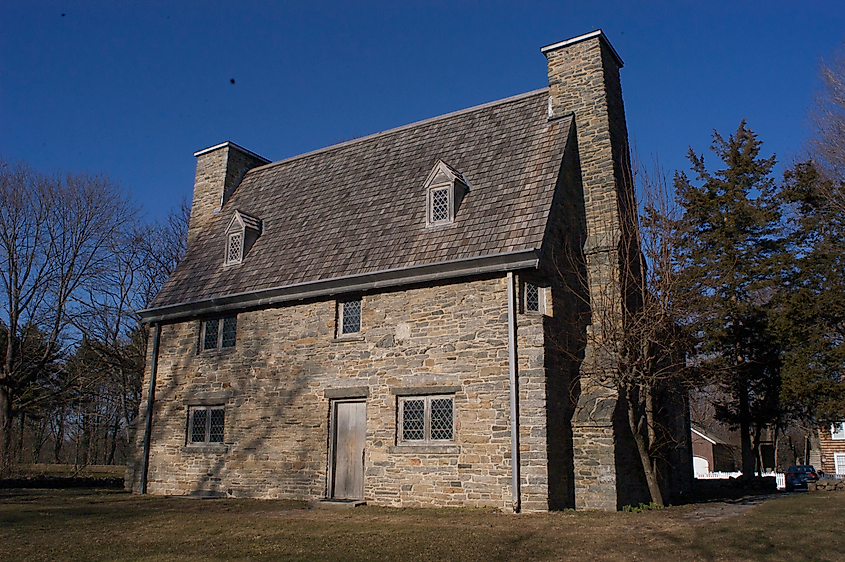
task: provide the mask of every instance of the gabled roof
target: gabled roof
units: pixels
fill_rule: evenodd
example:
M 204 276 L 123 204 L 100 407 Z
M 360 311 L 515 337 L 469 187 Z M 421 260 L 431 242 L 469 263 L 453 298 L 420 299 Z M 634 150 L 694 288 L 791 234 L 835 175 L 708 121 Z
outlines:
M 454 182 L 456 179 L 468 187 L 470 186 L 470 184 L 463 174 L 447 163 L 439 159 L 438 159 L 425 181 L 426 186 L 430 185 L 436 178 L 441 173 L 449 179 L 447 180 Z
M 701 426 L 691 422 L 691 431 L 712 444 L 732 445 L 729 441 L 714 434 L 714 432 Z
M 544 89 L 391 130 L 250 170 L 221 211 L 210 220 L 143 317 L 154 320 L 280 301 L 399 284 L 407 279 L 438 278 L 475 271 L 536 266 L 572 119 L 547 119 L 548 89 Z M 439 159 L 460 173 L 472 184 L 452 225 L 426 230 L 426 178 Z M 224 268 L 219 258 L 226 230 L 236 209 L 261 218 L 265 230 L 239 268 Z
M 229 223 L 226 233 L 233 232 L 233 228 L 243 228 L 252 230 L 257 233 L 261 233 L 261 221 L 257 218 L 240 211 L 235 210 Z

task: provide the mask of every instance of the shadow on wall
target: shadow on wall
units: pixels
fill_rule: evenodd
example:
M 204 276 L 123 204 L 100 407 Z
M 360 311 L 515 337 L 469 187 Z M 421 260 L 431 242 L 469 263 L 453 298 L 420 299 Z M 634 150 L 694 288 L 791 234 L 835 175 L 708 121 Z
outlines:
M 196 342 L 190 343 L 179 332 L 179 324 L 170 324 L 162 328 L 162 348 L 159 360 L 149 462 L 148 489 L 172 487 L 173 471 L 181 471 L 182 480 L 177 487 L 190 495 L 205 497 L 249 495 L 253 497 L 271 496 L 274 489 L 294 490 L 304 497 L 316 488 L 325 489 L 326 447 L 314 447 L 316 435 L 324 442 L 328 433 L 328 405 L 324 415 L 312 416 L 309 422 L 297 421 L 290 410 L 307 406 L 316 410 L 321 405 L 316 395 L 306 394 L 315 366 L 304 359 L 285 370 L 274 368 L 268 349 L 260 353 L 239 339 L 240 351 L 228 357 L 216 357 L 217 365 L 204 367 L 202 382 L 191 383 L 201 357 L 195 353 Z M 226 397 L 221 401 L 225 407 L 223 453 L 188 449 L 189 402 L 208 394 Z M 143 434 L 143 425 L 136 436 L 136 456 L 130 468 L 134 491 L 139 493 Z M 280 436 L 280 424 L 284 424 L 285 442 L 295 444 L 287 447 L 284 454 L 272 453 L 268 444 Z M 144 420 L 146 400 L 144 395 L 139 419 Z M 294 363 L 299 357 L 286 355 L 285 360 Z M 314 482 L 314 472 L 322 476 L 322 481 Z M 177 461 L 173 460 L 173 448 L 177 449 Z M 239 494 L 239 487 L 249 491 L 245 494 Z M 271 464 L 270 455 L 278 457 Z M 145 394 L 149 383 L 148 377 L 145 383 Z M 166 347 L 164 342 L 177 342 Z

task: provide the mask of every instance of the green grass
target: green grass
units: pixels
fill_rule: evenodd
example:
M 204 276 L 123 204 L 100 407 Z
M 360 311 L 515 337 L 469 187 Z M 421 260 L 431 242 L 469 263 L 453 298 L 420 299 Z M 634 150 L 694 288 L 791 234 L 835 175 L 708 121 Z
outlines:
M 204 500 L 131 495 L 113 491 L 69 490 L 0 490 L 0 560 L 123 560 L 146 561 L 243 560 L 486 560 L 642 560 L 655 561 L 714 560 L 844 560 L 845 534 L 841 531 L 845 515 L 845 493 L 794 494 L 772 500 L 734 516 L 711 521 L 702 516 L 702 507 L 709 513 L 730 513 L 737 508 L 730 504 L 687 506 L 623 513 L 568 512 L 510 515 L 488 510 L 456 509 L 399 509 L 366 507 L 344 510 L 310 510 L 300 502 L 260 500 Z

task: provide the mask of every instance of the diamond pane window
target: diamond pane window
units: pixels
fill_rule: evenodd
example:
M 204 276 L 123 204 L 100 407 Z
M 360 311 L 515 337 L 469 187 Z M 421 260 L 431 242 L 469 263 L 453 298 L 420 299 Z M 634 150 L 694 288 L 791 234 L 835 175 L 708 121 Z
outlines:
M 218 318 L 207 320 L 202 322 L 201 334 L 200 338 L 202 351 L 234 347 L 236 343 L 237 323 L 237 316 Z
M 204 322 L 203 350 L 217 349 L 218 341 L 218 333 L 219 319 L 212 319 Z
M 399 398 L 400 414 L 400 434 L 397 441 L 404 442 L 431 443 L 435 442 L 450 441 L 454 440 L 454 397 L 434 396 Z
M 229 235 L 228 239 L 226 259 L 226 264 L 235 264 L 240 263 L 242 259 L 243 237 L 242 233 L 234 233 Z
M 525 283 L 525 298 L 524 305 L 526 311 L 536 312 L 540 312 L 540 294 L 539 289 L 536 285 L 529 283 Z
M 222 330 L 221 347 L 226 348 L 235 346 L 236 337 L 237 317 L 227 317 L 222 319 L 222 324 L 223 326 Z
M 431 440 L 451 440 L 453 431 L 453 400 L 444 398 L 431 399 Z
M 192 406 L 189 411 L 190 421 L 190 428 L 189 443 L 222 443 L 224 434 L 224 406 Z
M 341 334 L 359 333 L 361 326 L 361 299 L 352 301 L 348 301 L 341 304 Z
M 405 400 L 403 403 L 402 430 L 402 440 L 424 440 L 425 436 L 425 423 L 424 425 L 425 404 L 425 400 Z
M 432 190 L 431 195 L 431 222 L 433 223 L 447 221 L 449 220 L 449 192 L 448 188 Z
M 191 435 L 190 442 L 195 443 L 202 443 L 206 441 L 206 430 L 207 426 L 208 410 L 204 408 L 195 408 L 192 410 L 191 423 Z
M 213 443 L 223 443 L 224 417 L 224 411 L 222 407 L 218 407 L 209 410 L 210 415 L 209 422 L 209 435 L 208 442 Z

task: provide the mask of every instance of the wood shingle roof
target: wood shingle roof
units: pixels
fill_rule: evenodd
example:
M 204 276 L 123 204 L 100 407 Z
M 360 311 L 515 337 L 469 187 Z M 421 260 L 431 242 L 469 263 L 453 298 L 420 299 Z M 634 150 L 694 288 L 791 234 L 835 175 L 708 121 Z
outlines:
M 571 119 L 547 119 L 548 89 L 544 89 L 366 137 L 250 170 L 219 213 L 212 217 L 154 301 L 150 310 L 335 279 L 541 248 L 570 126 Z M 426 178 L 439 158 L 464 176 L 471 185 L 451 225 L 426 228 Z M 224 232 L 236 210 L 262 220 L 263 231 L 239 266 L 223 266 Z

